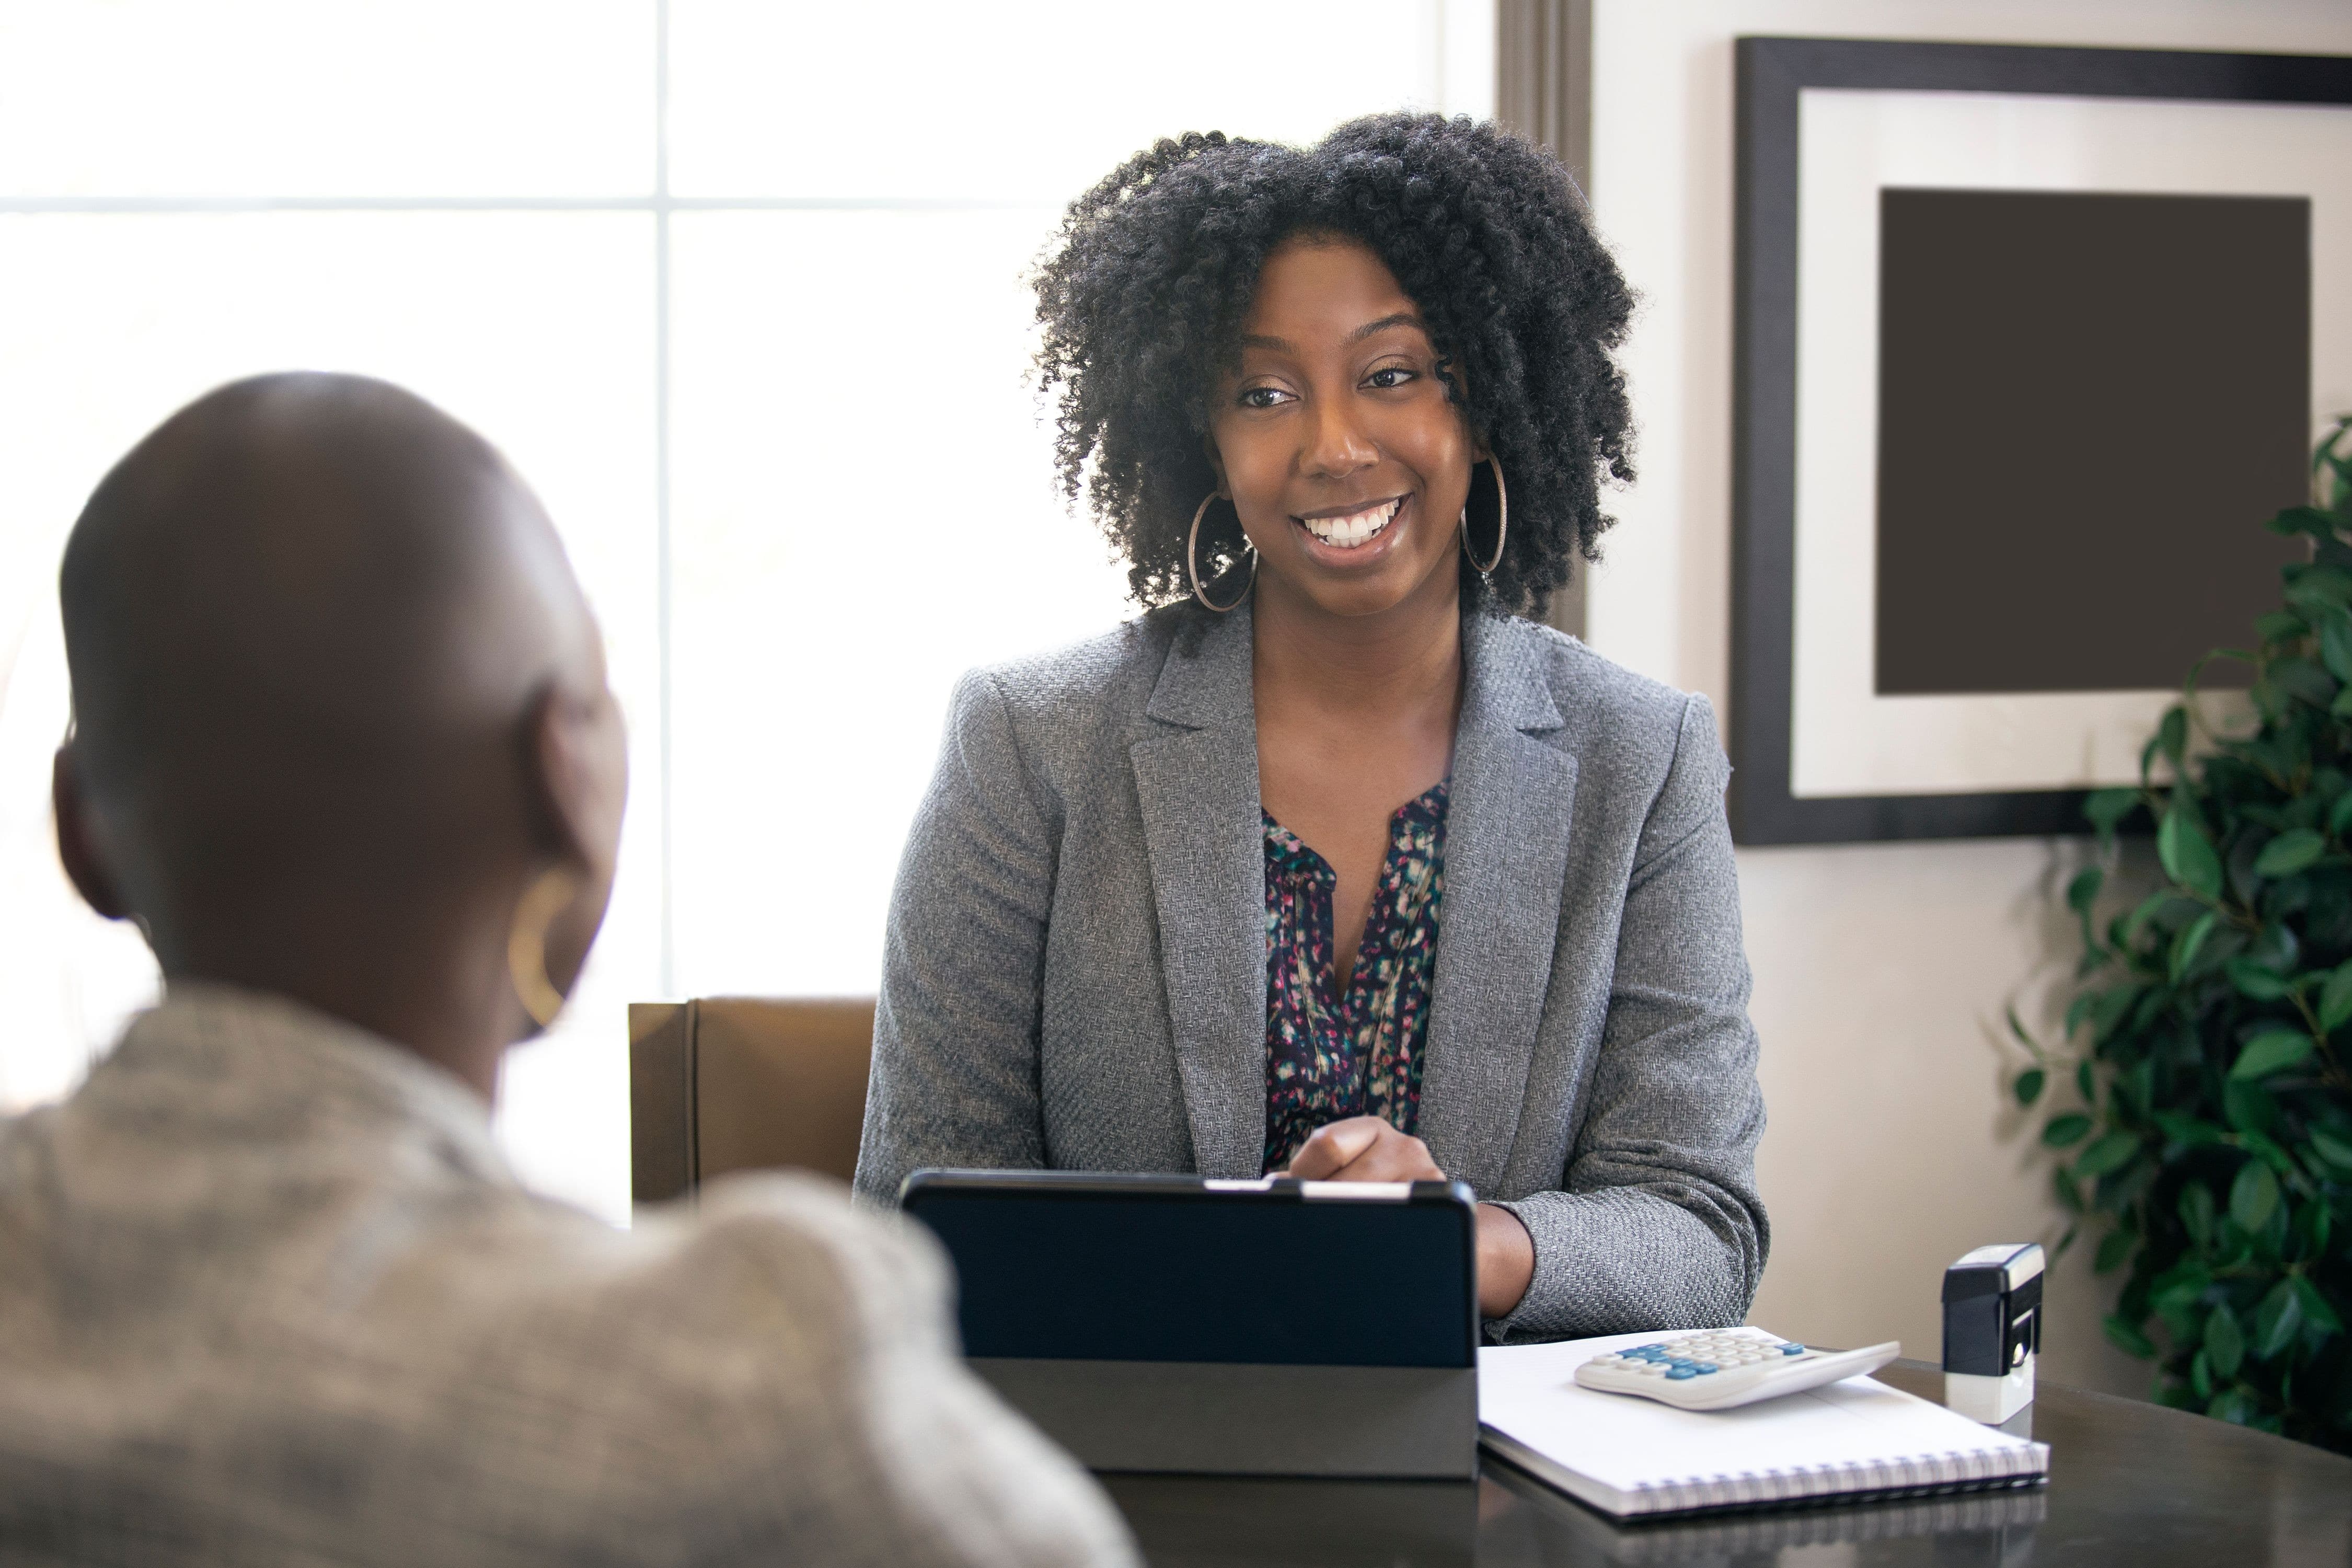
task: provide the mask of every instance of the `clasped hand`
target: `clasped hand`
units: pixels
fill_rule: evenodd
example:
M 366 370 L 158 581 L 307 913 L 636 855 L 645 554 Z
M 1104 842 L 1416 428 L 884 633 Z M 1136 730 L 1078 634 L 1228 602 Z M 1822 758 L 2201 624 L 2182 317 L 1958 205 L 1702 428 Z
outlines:
M 1436 1165 L 1424 1142 L 1376 1116 L 1359 1116 L 1324 1124 L 1301 1145 L 1284 1173 L 1303 1180 L 1363 1182 L 1444 1181 L 1448 1177 Z M 1484 1202 L 1476 1207 L 1476 1276 L 1480 1314 L 1488 1319 L 1503 1318 L 1518 1305 L 1532 1278 L 1535 1258 L 1532 1238 L 1513 1212 Z

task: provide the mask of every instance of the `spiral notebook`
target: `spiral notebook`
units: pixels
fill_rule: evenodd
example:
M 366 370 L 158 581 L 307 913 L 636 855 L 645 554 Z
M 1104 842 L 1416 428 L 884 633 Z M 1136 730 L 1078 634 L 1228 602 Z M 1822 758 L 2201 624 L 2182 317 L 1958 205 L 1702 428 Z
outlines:
M 2011 1436 L 1864 1376 L 1723 1412 L 1687 1412 L 1652 1400 L 1585 1389 L 1573 1384 L 1574 1369 L 1591 1355 L 1655 1340 L 1657 1334 L 1642 1332 L 1538 1345 L 1481 1349 L 1479 1355 L 1481 1446 L 1505 1460 L 1586 1503 L 1620 1517 L 1645 1516 L 1863 1496 L 1906 1496 L 2035 1485 L 2048 1475 L 2048 1446 Z

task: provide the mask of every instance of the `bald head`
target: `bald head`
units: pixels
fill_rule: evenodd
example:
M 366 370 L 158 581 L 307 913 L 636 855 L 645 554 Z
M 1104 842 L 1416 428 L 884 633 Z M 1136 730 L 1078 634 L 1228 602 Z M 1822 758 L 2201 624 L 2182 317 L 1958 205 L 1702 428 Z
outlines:
M 531 495 L 486 441 L 419 398 L 387 384 L 353 376 L 300 374 L 261 377 L 222 387 L 180 411 L 137 446 L 99 485 L 71 534 L 60 578 L 63 621 L 76 705 L 74 765 L 96 816 L 102 857 L 172 968 L 171 944 L 193 928 L 236 921 L 240 900 L 304 897 L 400 898 L 406 881 L 461 874 L 466 860 L 526 855 L 537 823 L 526 729 L 551 692 L 603 693 L 598 637 L 552 531 Z

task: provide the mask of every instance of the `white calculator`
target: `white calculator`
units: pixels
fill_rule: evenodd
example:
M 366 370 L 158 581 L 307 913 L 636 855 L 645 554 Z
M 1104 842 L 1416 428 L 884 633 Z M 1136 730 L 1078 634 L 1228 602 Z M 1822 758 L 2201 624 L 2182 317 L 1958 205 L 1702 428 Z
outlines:
M 1876 1370 L 1901 1354 L 1899 1342 L 1851 1351 L 1831 1352 L 1785 1341 L 1759 1330 L 1744 1327 L 1685 1334 L 1592 1357 L 1578 1366 L 1574 1380 L 1580 1386 L 1604 1392 L 1642 1395 L 1692 1411 L 1727 1409 L 1815 1387 Z

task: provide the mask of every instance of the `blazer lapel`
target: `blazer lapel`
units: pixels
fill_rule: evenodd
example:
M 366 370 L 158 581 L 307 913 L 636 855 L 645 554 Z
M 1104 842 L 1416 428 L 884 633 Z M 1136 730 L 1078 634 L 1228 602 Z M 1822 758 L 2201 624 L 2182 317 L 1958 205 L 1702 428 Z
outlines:
M 1539 667 L 1531 627 L 1475 614 L 1465 619 L 1465 691 L 1457 734 L 1444 845 L 1444 884 L 1417 1129 L 1442 1169 L 1482 1190 L 1499 1179 L 1511 1149 L 1554 961 L 1576 784 L 1576 760 L 1530 734 L 1559 729 L 1563 722 Z
M 1252 679 L 1252 630 L 1247 605 L 1209 625 L 1194 652 L 1171 647 L 1146 712 L 1158 729 L 1130 745 L 1159 920 L 1160 954 L 1198 1173 L 1210 1177 L 1250 1178 L 1259 1174 L 1264 1146 L 1265 1000 L 1264 856 Z

